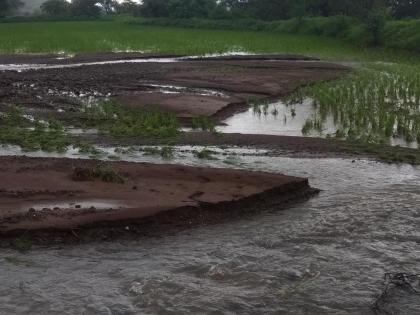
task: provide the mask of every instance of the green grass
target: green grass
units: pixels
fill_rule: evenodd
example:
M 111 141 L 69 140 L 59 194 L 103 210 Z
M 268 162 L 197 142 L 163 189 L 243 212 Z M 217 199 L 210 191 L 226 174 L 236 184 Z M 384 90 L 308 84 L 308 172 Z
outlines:
M 291 53 L 322 57 L 328 59 L 370 61 L 419 61 L 420 57 L 416 54 L 405 52 L 400 52 L 384 49 L 362 49 L 339 40 L 320 36 L 286 34 L 265 32 L 194 29 L 129 24 L 119 20 L 113 21 L 55 22 L 13 23 L 6 23 L 0 24 L 0 53 L 26 52 L 31 53 L 62 52 L 76 53 L 127 50 L 136 50 L 194 55 L 225 52 L 232 50 L 240 50 L 264 53 Z

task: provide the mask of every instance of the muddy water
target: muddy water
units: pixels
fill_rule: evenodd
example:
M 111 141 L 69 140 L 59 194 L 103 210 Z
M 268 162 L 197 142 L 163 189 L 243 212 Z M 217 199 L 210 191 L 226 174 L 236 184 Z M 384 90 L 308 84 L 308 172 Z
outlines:
M 224 224 L 200 228 L 160 238 L 147 238 L 131 241 L 102 242 L 62 248 L 38 248 L 24 255 L 5 248 L 0 252 L 0 314 L 246 314 L 370 314 L 370 304 L 382 288 L 382 279 L 385 272 L 402 271 L 413 273 L 420 273 L 420 169 L 408 165 L 396 166 L 361 160 L 354 162 L 343 159 L 301 159 L 255 156 L 235 157 L 234 167 L 283 173 L 309 177 L 312 185 L 323 190 L 319 196 L 284 211 L 270 211 L 254 217 Z M 397 291 L 388 306 L 398 314 L 418 314 L 420 302 L 417 296 Z M 197 165 L 227 166 L 222 159 L 207 161 L 183 157 L 171 161 Z

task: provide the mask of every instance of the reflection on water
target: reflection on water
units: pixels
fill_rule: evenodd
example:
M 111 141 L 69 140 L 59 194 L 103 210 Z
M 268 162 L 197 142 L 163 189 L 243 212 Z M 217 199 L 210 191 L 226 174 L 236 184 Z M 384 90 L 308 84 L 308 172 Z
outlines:
M 328 112 L 321 115 L 319 108 L 315 106 L 312 99 L 306 98 L 300 103 L 290 104 L 284 101 L 280 101 L 269 104 L 261 104 L 252 107 L 245 112 L 238 113 L 224 121 L 225 125 L 217 127 L 218 132 L 229 133 L 256 134 L 295 136 L 324 137 L 336 137 L 338 132 L 342 127 L 339 121 L 335 119 L 333 113 Z M 389 144 L 395 146 L 396 145 L 413 148 L 418 148 L 418 144 L 416 141 L 408 142 L 401 136 L 388 137 Z M 311 128 L 305 127 L 309 120 L 312 124 Z
M 420 169 L 407 165 L 398 166 L 366 161 L 356 161 L 337 159 L 299 159 L 257 156 L 237 157 L 237 168 L 285 173 L 298 176 L 308 176 L 312 185 L 323 190 L 319 196 L 284 211 L 269 211 L 256 216 L 214 226 L 202 227 L 162 238 L 142 238 L 131 241 L 102 242 L 58 248 L 37 248 L 26 254 L 20 254 L 10 249 L 0 251 L 0 314 L 155 314 L 159 313 L 190 314 L 370 314 L 370 304 L 381 291 L 384 272 L 402 271 L 412 273 L 420 273 L 420 219 Z M 418 314 L 420 303 L 418 296 L 403 291 L 391 299 L 396 314 Z M 202 161 L 177 160 L 197 165 L 226 166 L 222 160 Z
M 289 105 L 282 101 L 250 108 L 246 112 L 238 113 L 224 121 L 226 125 L 218 127 L 217 130 L 221 132 L 228 133 L 257 134 L 277 135 L 296 136 L 303 136 L 302 132 L 302 128 L 306 121 L 315 114 L 315 110 L 312 106 L 312 102 L 308 99 L 301 104 Z M 327 126 L 321 132 L 325 134 L 336 132 L 332 121 L 325 125 Z M 321 135 L 315 132 L 310 135 Z

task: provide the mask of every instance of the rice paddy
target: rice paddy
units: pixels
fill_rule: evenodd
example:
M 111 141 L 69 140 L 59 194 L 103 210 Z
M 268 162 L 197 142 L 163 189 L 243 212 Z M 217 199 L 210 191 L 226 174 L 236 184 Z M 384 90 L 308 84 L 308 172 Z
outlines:
M 420 57 L 413 53 L 369 48 L 363 49 L 331 38 L 263 32 L 192 29 L 140 25 L 118 20 L 112 21 L 14 23 L 0 24 L 0 53 L 37 53 L 56 52 L 71 53 L 113 51 L 140 51 L 197 55 L 235 51 L 244 51 L 258 53 L 289 53 L 316 56 L 331 60 L 357 62 L 357 69 L 350 75 L 340 80 L 321 83 L 301 89 L 283 102 L 289 107 L 286 112 L 266 102 L 249 101 L 254 115 L 258 117 L 271 116 L 284 125 L 296 120 L 296 116 L 303 112 L 298 107 L 311 102 L 311 115 L 299 126 L 302 135 L 317 135 L 366 143 L 407 145 L 415 148 L 420 141 Z M 173 116 L 158 112 L 137 112 L 122 110 L 113 104 L 102 104 L 91 108 L 85 108 L 82 116 L 84 127 L 94 127 L 104 134 L 123 137 L 145 137 L 174 138 L 179 132 L 179 123 Z M 2 142 L 19 144 L 29 149 L 42 147 L 49 150 L 61 151 L 67 144 L 62 129 L 44 128 L 37 122 L 31 129 L 19 129 L 20 137 L 14 138 L 18 131 L 3 127 Z M 192 128 L 212 132 L 216 131 L 215 123 L 207 118 L 198 116 L 192 120 Z M 81 143 L 79 150 L 94 154 L 95 149 Z M 57 144 L 50 141 L 39 143 L 40 137 L 44 139 L 62 139 Z M 18 140 L 28 138 L 28 143 Z
M 312 131 L 323 132 L 327 118 L 332 117 L 336 130 L 334 134 L 327 134 L 327 136 L 370 143 L 389 143 L 391 139 L 401 138 L 409 144 L 416 141 L 420 142 L 420 74 L 418 67 L 394 66 L 375 66 L 359 70 L 348 77 L 334 82 L 321 83 L 302 90 L 289 99 L 289 102 L 301 104 L 306 97 L 310 97 L 315 112 L 311 118 L 306 121 L 302 128 L 302 134 L 308 134 Z
M 151 26 L 132 24 L 122 20 L 114 21 L 41 22 L 23 23 L 0 23 L 0 53 L 69 53 L 123 51 L 140 51 L 194 55 L 199 55 L 232 51 L 246 51 L 260 53 L 285 53 L 300 54 L 336 60 L 361 61 L 420 62 L 418 54 L 406 52 L 398 52 L 387 49 L 370 49 L 357 47 L 339 40 L 325 37 L 264 32 L 216 30 Z

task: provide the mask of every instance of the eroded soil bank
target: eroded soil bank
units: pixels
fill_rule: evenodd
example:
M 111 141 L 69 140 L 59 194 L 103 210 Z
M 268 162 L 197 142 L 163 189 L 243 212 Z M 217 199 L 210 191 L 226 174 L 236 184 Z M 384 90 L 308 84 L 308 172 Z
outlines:
M 95 160 L 81 160 L 16 157 L 2 157 L 0 173 L 2 180 L 0 184 L 0 232 L 4 234 L 25 230 L 77 229 L 83 226 L 94 225 L 98 227 L 100 223 L 117 225 L 132 224 L 143 218 L 154 216 L 156 220 L 170 221 L 174 225 L 189 225 L 195 223 L 203 224 L 220 221 L 227 217 L 232 217 L 242 208 L 250 204 L 275 200 L 279 204 L 301 199 L 316 192 L 308 184 L 308 180 L 284 175 L 223 169 L 199 168 L 185 166 L 119 162 L 107 163 L 106 168 Z

